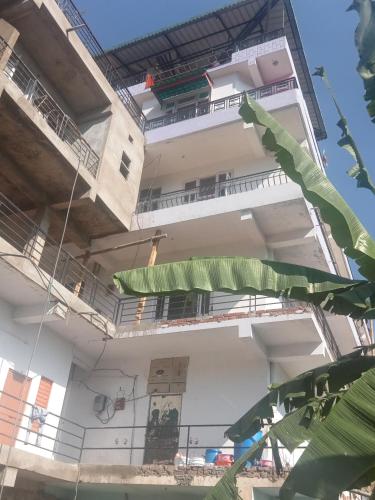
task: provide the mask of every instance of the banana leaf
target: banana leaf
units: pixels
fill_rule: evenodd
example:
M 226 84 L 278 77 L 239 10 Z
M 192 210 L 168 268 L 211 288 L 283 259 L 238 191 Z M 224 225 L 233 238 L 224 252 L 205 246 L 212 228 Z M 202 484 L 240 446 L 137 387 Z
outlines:
M 251 461 L 264 447 L 269 438 L 280 441 L 291 453 L 306 440 L 312 442 L 324 426 L 330 415 L 338 404 L 332 404 L 346 397 L 342 394 L 337 395 L 338 390 L 358 380 L 364 372 L 369 373 L 375 371 L 375 358 L 367 355 L 375 346 L 362 347 L 336 361 L 302 374 L 288 382 L 270 388 L 270 393 L 256 405 L 243 417 L 226 432 L 226 436 L 235 442 L 241 442 L 261 429 L 264 419 L 269 423 L 273 410 L 272 406 L 286 401 L 293 395 L 298 396 L 293 391 L 300 390 L 302 393 L 301 406 L 287 414 L 278 422 L 274 423 L 268 433 L 257 443 L 228 470 L 220 481 L 205 498 L 205 500 L 216 500 L 239 499 L 236 481 L 236 475 L 240 473 L 247 461 Z M 369 484 L 372 470 L 362 474 L 353 487 L 359 487 Z M 324 380 L 326 395 L 319 395 L 319 385 Z M 320 480 L 318 475 L 310 478 L 312 484 Z M 293 495 L 294 490 L 286 490 L 287 494 Z M 299 400 L 296 396 L 294 404 Z
M 375 124 L 375 3 L 371 0 L 354 0 L 353 4 L 347 10 L 355 10 L 359 13 L 360 19 L 355 35 L 355 43 L 359 53 L 359 63 L 357 69 L 364 82 L 365 90 L 365 100 L 368 101 L 368 113 Z
M 221 479 L 211 491 L 206 495 L 205 500 L 241 500 L 237 487 L 236 477 L 244 468 L 247 462 L 253 460 L 263 449 L 266 445 L 268 437 L 267 433 L 261 440 L 256 443 L 241 457 L 237 460 L 231 468 L 229 468 Z
M 327 88 L 330 94 L 339 116 L 339 120 L 337 125 L 341 130 L 341 137 L 337 144 L 344 149 L 353 157 L 356 162 L 354 166 L 347 172 L 350 176 L 357 180 L 357 188 L 367 188 L 375 195 L 375 187 L 365 166 L 360 152 L 349 129 L 348 123 L 346 118 L 343 114 L 333 90 L 324 67 L 318 67 L 312 76 L 317 76 L 321 77 Z
M 329 394 L 336 394 L 344 387 L 358 379 L 366 371 L 375 367 L 375 357 L 362 355 L 367 349 L 357 349 L 354 353 L 344 356 L 338 360 L 308 371 L 282 384 L 269 387 L 271 391 L 226 431 L 225 435 L 233 441 L 239 443 L 252 436 L 262 428 L 264 421 L 274 417 L 273 407 L 282 404 L 287 412 L 298 407 L 305 406 L 316 397 L 322 397 L 327 388 Z M 288 444 L 279 436 L 277 437 L 289 448 Z
M 307 409 L 307 405 L 287 415 L 281 420 L 272 426 L 272 429 L 264 435 L 262 439 L 256 443 L 241 457 L 235 463 L 224 475 L 211 491 L 206 495 L 205 500 L 228 500 L 230 499 L 241 500 L 237 487 L 236 477 L 244 468 L 247 462 L 252 461 L 265 447 L 269 438 L 278 440 L 279 436 L 288 436 L 291 428 L 295 429 L 295 434 L 294 441 L 296 445 L 293 449 L 303 442 L 312 437 L 313 432 L 315 432 L 315 426 L 311 424 L 311 428 L 299 425 L 303 416 Z
M 266 111 L 254 100 L 248 96 L 240 109 L 240 113 L 245 122 L 256 124 L 267 128 L 262 140 L 266 149 L 275 153 L 276 159 L 285 173 L 300 186 L 306 199 L 320 210 L 322 218 L 331 228 L 332 235 L 337 244 L 343 249 L 347 256 L 356 261 L 363 276 L 371 280 L 375 280 L 375 242 L 370 236 L 354 213 L 321 170 L 314 162 L 311 157 L 285 129 Z
M 214 257 L 212 258 L 194 258 L 190 260 L 119 272 L 114 275 L 114 282 L 121 293 L 138 296 L 161 295 L 171 295 L 176 293 L 196 291 L 201 292 L 223 291 L 236 294 L 265 295 L 271 297 L 287 297 L 291 299 L 308 302 L 318 305 L 322 304 L 325 309 L 336 314 L 350 315 L 354 318 L 360 318 L 369 310 L 375 308 L 375 284 L 369 284 L 365 281 L 353 280 L 345 278 L 308 267 L 285 263 L 241 257 Z
M 322 499 L 337 498 L 341 492 L 363 486 L 363 481 L 367 476 L 367 481 L 372 482 L 375 478 L 367 473 L 373 472 L 375 465 L 375 368 L 367 372 L 349 388 L 347 392 L 333 408 L 324 423 L 320 425 L 312 437 L 308 446 L 286 480 L 280 492 L 280 498 L 287 500 L 293 498 L 296 493 Z

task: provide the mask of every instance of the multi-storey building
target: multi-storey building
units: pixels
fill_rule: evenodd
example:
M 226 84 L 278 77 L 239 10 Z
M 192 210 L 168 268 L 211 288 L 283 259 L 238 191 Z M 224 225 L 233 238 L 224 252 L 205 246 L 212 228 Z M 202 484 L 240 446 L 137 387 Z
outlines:
M 203 463 L 212 448 L 231 454 L 234 444 L 224 438 L 224 431 L 267 391 L 267 386 L 334 359 L 369 340 L 367 329 L 347 318 L 325 314 L 318 308 L 288 300 L 215 293 L 208 295 L 189 294 L 143 300 L 122 296 L 113 287 L 112 276 L 115 271 L 143 266 L 155 259 L 157 263 L 181 260 L 192 256 L 241 255 L 303 264 L 350 277 L 349 265 L 313 206 L 305 200 L 299 187 L 289 181 L 262 145 L 259 127 L 245 125 L 237 112 L 247 93 L 279 119 L 323 169 L 317 141 L 326 136 L 290 1 L 244 0 L 104 53 L 71 0 L 0 0 L 0 336 L 0 428 L 1 498 L 34 499 L 109 499 L 202 498 L 221 476 L 224 469 Z M 243 498 L 276 496 L 281 482 L 266 460 L 261 471 L 254 467 L 238 479 Z M 295 456 L 284 456 L 290 464 Z

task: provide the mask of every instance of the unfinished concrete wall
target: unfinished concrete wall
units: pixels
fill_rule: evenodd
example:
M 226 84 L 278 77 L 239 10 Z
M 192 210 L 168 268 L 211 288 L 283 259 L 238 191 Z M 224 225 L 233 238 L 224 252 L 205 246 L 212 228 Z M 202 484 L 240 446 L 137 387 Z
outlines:
M 135 212 L 144 159 L 144 138 L 143 134 L 133 120 L 129 118 L 129 114 L 118 99 L 114 99 L 111 108 L 112 115 L 110 120 L 107 124 L 107 128 L 108 132 L 102 155 L 97 194 L 111 212 L 119 218 L 126 228 L 130 228 L 132 214 Z M 124 177 L 120 170 L 123 152 L 130 159 L 129 172 L 128 176 Z

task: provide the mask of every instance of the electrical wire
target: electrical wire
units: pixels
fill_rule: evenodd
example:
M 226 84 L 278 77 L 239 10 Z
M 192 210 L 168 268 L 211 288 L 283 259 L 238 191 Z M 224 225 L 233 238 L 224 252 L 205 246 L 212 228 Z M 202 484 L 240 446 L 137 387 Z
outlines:
M 20 387 L 19 396 L 18 394 L 19 404 L 15 415 L 11 437 L 11 441 L 15 440 L 18 419 L 22 411 L 22 402 L 21 397 L 24 391 L 26 382 L 28 379 L 31 368 L 39 343 L 45 321 L 48 313 L 48 309 L 52 293 L 52 289 L 55 278 L 63 244 L 65 237 L 76 185 L 77 183 L 81 165 L 82 151 L 82 143 L 80 143 L 80 153 L 76 172 L 72 186 L 68 206 L 66 213 L 63 227 L 54 265 L 52 274 L 50 277 L 47 289 L 47 295 L 44 304 L 42 316 L 37 332 L 24 379 Z M 12 447 L 10 445 L 9 447 L 4 466 L 4 472 L 1 479 L 0 488 L 0 500 L 2 500 L 4 490 L 6 471 L 8 467 Z

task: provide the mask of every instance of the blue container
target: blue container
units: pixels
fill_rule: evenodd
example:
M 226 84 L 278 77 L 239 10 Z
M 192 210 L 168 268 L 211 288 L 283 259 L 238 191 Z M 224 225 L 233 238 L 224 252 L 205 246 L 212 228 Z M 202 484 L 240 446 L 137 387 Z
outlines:
M 234 443 L 234 460 L 236 461 L 242 456 L 257 442 L 261 440 L 263 436 L 262 432 L 259 432 L 255 434 L 255 435 L 241 443 Z M 247 462 L 247 465 L 250 466 L 252 465 L 251 462 Z
M 218 453 L 219 455 L 220 450 L 218 449 L 206 449 L 205 456 L 205 462 L 208 463 L 215 463 Z

